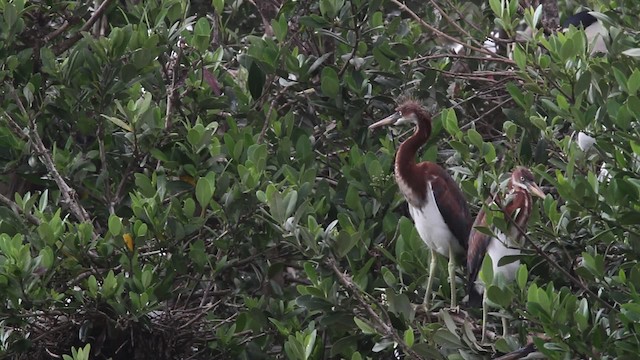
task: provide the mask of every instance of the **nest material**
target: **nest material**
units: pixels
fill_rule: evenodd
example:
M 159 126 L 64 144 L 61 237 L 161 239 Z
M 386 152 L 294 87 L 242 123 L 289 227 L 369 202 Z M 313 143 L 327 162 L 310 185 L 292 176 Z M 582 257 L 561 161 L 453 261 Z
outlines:
M 71 315 L 41 315 L 34 318 L 37 323 L 19 331 L 24 333 L 28 330 L 31 346 L 27 351 L 14 355 L 14 359 L 44 360 L 61 359 L 63 354 L 71 354 L 71 347 L 82 348 L 91 343 L 91 359 L 105 359 L 122 360 L 129 359 L 144 360 L 148 359 L 169 360 L 185 358 L 195 359 L 209 358 L 211 354 L 205 350 L 204 334 L 206 325 L 203 321 L 191 322 L 194 314 L 158 311 L 151 313 L 138 321 L 120 318 L 116 320 L 106 311 L 95 310 L 90 313 Z

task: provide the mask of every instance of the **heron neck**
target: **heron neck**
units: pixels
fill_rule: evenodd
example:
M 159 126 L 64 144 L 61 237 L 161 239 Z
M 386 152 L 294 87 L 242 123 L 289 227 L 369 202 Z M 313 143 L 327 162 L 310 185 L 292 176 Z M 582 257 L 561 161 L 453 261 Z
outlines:
M 429 121 L 424 119 L 419 118 L 418 124 L 413 135 L 412 135 L 400 145 L 396 155 L 396 173 L 405 178 L 412 175 L 410 173 L 416 166 L 415 158 L 418 151 L 427 141 L 431 132 L 431 127 Z
M 512 200 L 507 203 L 505 211 L 516 225 L 525 231 L 530 215 L 532 206 L 532 198 L 528 191 L 521 189 L 516 189 L 509 196 Z M 513 241 L 518 239 L 522 236 L 515 226 L 510 226 L 509 232 L 515 235 Z

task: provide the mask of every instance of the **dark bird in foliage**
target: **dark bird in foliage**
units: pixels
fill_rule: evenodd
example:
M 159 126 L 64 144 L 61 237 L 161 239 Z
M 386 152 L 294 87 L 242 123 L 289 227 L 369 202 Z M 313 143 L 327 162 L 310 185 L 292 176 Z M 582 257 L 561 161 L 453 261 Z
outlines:
M 562 29 L 565 30 L 572 26 L 585 30 L 585 35 L 592 54 L 597 53 L 608 53 L 605 41 L 608 37 L 608 32 L 601 22 L 588 11 L 582 11 L 567 18 L 562 25 Z
M 395 179 L 408 204 L 409 211 L 421 238 L 431 251 L 431 258 L 424 302 L 424 307 L 428 309 L 433 278 L 437 262 L 436 252 L 450 258 L 448 267 L 451 293 L 451 308 L 456 308 L 455 263 L 456 256 L 463 256 L 466 250 L 468 237 L 472 221 L 467 202 L 458 186 L 447 172 L 437 164 L 429 161 L 415 163 L 416 152 L 426 143 L 431 134 L 431 118 L 427 111 L 416 101 L 406 101 L 396 109 L 396 113 L 369 126 L 371 130 L 381 126 L 411 124 L 415 125 L 415 132 L 399 146 L 395 159 Z
M 584 31 L 591 54 L 602 53 L 609 53 L 605 42 L 609 39 L 608 32 L 601 22 L 588 11 L 583 11 L 568 17 L 562 24 L 558 31 L 567 31 L 571 25 Z M 493 53 L 500 53 L 512 57 L 512 50 L 508 45 L 506 51 L 504 45 L 509 42 L 506 32 L 502 29 L 496 29 L 484 40 L 483 48 Z M 525 41 L 532 36 L 532 29 L 529 27 L 517 33 L 515 37 L 515 41 Z M 545 37 L 552 34 L 545 30 Z
M 520 254 L 520 242 L 523 236 L 519 229 L 526 229 L 532 208 L 532 194 L 544 198 L 545 194 L 536 184 L 532 173 L 524 167 L 517 167 L 512 173 L 508 185 L 508 194 L 503 201 L 497 197 L 493 199 L 504 212 L 508 226 L 506 235 L 497 229 L 492 229 L 495 237 L 478 231 L 478 227 L 487 227 L 486 214 L 484 209 L 480 211 L 476 218 L 470 233 L 467 257 L 468 283 L 469 305 L 477 307 L 482 303 L 483 309 L 482 339 L 484 342 L 487 309 L 486 296 L 483 296 L 485 284 L 478 280 L 478 276 L 484 259 L 487 254 L 492 260 L 494 280 L 500 275 L 507 281 L 513 281 L 519 265 L 519 260 L 505 265 L 499 265 L 501 258 L 508 256 L 516 256 Z

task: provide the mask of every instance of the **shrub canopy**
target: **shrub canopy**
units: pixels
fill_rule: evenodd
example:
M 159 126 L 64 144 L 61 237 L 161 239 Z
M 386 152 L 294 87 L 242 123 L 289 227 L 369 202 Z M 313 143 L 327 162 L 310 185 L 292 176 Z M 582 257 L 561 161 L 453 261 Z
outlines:
M 539 27 L 580 11 L 571 0 L 544 9 L 512 1 L 280 0 L 264 1 L 46 1 L 0 0 L 0 162 L 2 186 L 0 223 L 0 355 L 18 359 L 42 359 L 65 355 L 67 359 L 330 359 L 376 359 L 393 357 L 394 349 L 412 358 L 480 359 L 516 350 L 530 343 L 547 358 L 630 358 L 639 353 L 640 300 L 640 182 L 639 169 L 640 59 L 639 2 L 632 0 L 586 2 L 608 31 L 607 54 L 592 54 L 584 32 L 572 27 L 565 32 Z M 433 133 L 418 160 L 437 161 L 456 178 L 476 215 L 487 197 L 503 190 L 510 171 L 517 165 L 529 166 L 548 196 L 535 202 L 515 283 L 495 283 L 486 291 L 495 315 L 488 318 L 489 341 L 479 344 L 480 310 L 444 311 L 450 299 L 445 258 L 439 259 L 431 312 L 419 312 L 430 255 L 413 226 L 392 175 L 395 149 L 406 136 L 404 130 L 368 132 L 367 125 L 388 114 L 405 97 L 419 99 L 434 116 Z M 496 26 L 504 30 L 498 53 L 490 53 L 482 46 Z M 511 40 L 527 25 L 538 29 L 522 41 Z M 578 132 L 596 140 L 588 150 L 579 147 Z M 494 210 L 491 225 L 504 230 L 507 221 Z M 509 319 L 510 337 L 501 337 L 501 316 Z

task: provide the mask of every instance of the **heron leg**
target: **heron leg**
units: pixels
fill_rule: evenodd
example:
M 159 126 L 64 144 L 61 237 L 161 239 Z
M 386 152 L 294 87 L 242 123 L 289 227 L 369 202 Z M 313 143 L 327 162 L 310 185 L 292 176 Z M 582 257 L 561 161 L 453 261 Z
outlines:
M 429 269 L 429 273 L 427 281 L 425 295 L 423 303 L 423 306 L 428 313 L 429 307 L 429 303 L 433 278 L 435 271 L 437 263 L 436 251 L 432 249 L 431 252 L 431 259 Z
M 453 247 L 449 246 L 449 257 L 448 268 L 450 284 L 451 298 L 451 309 L 456 309 L 457 305 L 456 296 L 457 296 L 456 291 L 456 284 L 455 261 L 455 256 L 453 251 Z
M 486 287 L 483 292 L 482 307 L 482 316 L 481 343 L 484 343 L 485 339 L 488 310 L 488 305 L 486 291 Z
M 502 317 L 503 334 L 503 338 L 506 338 L 508 335 L 508 321 L 506 317 Z

